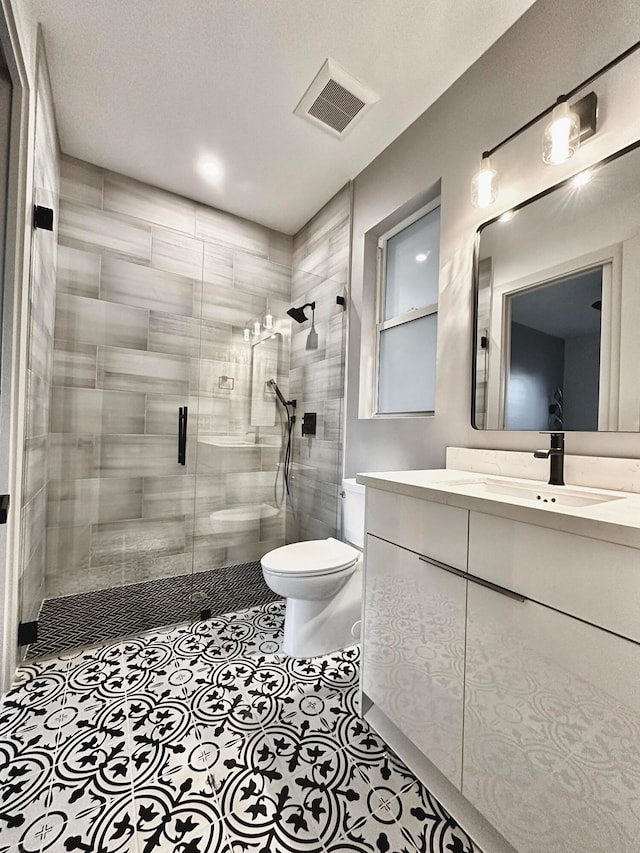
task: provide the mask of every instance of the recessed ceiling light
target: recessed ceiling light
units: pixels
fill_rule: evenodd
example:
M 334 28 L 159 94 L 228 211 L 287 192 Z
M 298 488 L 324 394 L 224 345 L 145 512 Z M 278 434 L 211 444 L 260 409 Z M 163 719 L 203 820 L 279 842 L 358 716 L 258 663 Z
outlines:
M 223 176 L 223 169 L 220 163 L 214 159 L 204 158 L 199 163 L 198 168 L 202 177 L 210 181 L 219 181 Z
M 425 262 L 428 258 L 431 253 L 431 249 L 426 253 L 421 253 L 417 254 L 415 259 L 419 263 Z
M 573 177 L 571 182 L 574 186 L 579 187 L 583 186 L 590 182 L 593 176 L 592 170 L 586 170 L 577 174 Z

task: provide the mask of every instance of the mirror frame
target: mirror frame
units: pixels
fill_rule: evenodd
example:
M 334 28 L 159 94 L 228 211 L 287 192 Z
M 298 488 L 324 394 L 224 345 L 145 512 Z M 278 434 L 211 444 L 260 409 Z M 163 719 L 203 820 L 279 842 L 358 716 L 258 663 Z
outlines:
M 584 167 L 577 172 L 511 207 L 481 224 L 476 230 L 474 242 L 472 279 L 473 285 L 473 311 L 471 344 L 472 348 L 471 414 L 471 425 L 473 429 L 483 432 L 506 432 L 510 430 L 476 427 L 476 384 L 478 364 L 478 310 L 480 279 L 479 266 L 480 262 L 479 253 L 481 235 L 484 229 L 500 220 L 504 213 L 511 211 L 515 213 L 567 185 L 581 172 L 593 169 L 598 169 L 640 148 L 640 138 L 634 142 L 622 148 L 602 159 Z M 571 432 L 585 432 L 580 430 L 572 430 Z

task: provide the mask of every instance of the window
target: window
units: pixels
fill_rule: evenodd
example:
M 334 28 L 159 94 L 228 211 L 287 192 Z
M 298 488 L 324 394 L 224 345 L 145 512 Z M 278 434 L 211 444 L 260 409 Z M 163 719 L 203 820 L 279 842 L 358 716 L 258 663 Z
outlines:
M 378 288 L 376 334 L 376 413 L 381 415 L 402 414 L 425 414 L 435 411 L 436 350 L 439 267 L 440 205 L 439 200 L 425 206 L 378 239 Z

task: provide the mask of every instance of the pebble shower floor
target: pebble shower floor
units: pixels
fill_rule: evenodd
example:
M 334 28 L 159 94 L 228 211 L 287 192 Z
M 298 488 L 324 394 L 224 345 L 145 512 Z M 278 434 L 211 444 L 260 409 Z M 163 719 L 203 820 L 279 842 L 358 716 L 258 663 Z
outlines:
M 479 853 L 473 843 L 437 801 L 357 715 L 358 651 L 356 646 L 331 655 L 298 661 L 279 653 L 285 604 L 275 602 L 237 613 L 32 662 L 20 669 L 17 684 L 0 704 L 0 852 L 70 851 L 154 853 L 361 853 Z

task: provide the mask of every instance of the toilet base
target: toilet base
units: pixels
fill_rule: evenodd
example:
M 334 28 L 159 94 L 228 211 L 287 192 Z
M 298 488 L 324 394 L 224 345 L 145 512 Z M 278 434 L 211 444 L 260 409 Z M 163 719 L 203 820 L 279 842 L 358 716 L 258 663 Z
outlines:
M 361 558 L 357 568 L 337 594 L 330 599 L 320 600 L 311 600 L 287 598 L 284 629 L 283 652 L 291 657 L 304 658 L 327 654 L 357 643 L 358 632 L 353 633 L 352 629 L 361 618 L 362 586 L 363 578 Z

